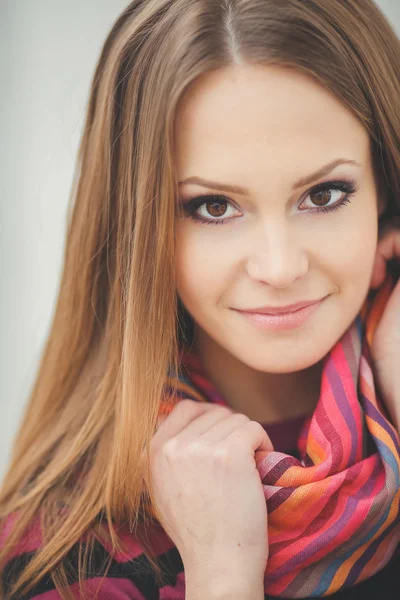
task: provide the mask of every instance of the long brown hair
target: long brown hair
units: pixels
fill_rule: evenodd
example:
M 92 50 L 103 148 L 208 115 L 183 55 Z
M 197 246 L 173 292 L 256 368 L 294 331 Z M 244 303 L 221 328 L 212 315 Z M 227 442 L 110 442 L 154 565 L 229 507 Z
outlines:
M 156 427 L 158 411 L 168 369 L 179 370 L 179 349 L 186 339 L 191 319 L 183 312 L 176 294 L 174 229 L 177 187 L 173 161 L 174 118 L 179 101 L 190 84 L 200 75 L 225 66 L 254 63 L 300 69 L 336 94 L 369 131 L 376 179 L 389 200 L 385 218 L 400 212 L 400 42 L 390 25 L 372 0 L 163 0 L 133 0 L 116 21 L 105 42 L 94 74 L 71 195 L 63 272 L 54 317 L 33 390 L 13 448 L 12 458 L 0 493 L 0 517 L 3 524 L 12 512 L 18 517 L 0 556 L 3 570 L 9 553 L 33 519 L 40 517 L 44 541 L 9 593 L 18 595 L 31 588 L 45 574 L 51 575 L 63 599 L 73 598 L 67 587 L 67 552 L 86 535 L 89 541 L 101 535 L 99 524 L 106 524 L 114 549 L 120 548 L 117 527 L 125 523 L 139 532 L 138 524 L 146 521 L 143 499 L 154 503 L 149 478 L 149 444 Z M 82 584 L 88 554 L 80 555 L 79 577 Z M 157 562 L 148 557 L 159 576 Z

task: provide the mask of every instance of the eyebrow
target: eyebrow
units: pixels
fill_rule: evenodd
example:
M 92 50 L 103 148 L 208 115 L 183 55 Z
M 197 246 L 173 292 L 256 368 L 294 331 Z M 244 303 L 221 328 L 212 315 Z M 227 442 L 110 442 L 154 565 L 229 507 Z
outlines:
M 349 164 L 361 167 L 362 165 L 355 160 L 347 159 L 335 159 L 321 168 L 317 171 L 295 182 L 292 188 L 294 190 L 309 184 L 321 178 L 330 173 L 333 169 L 342 164 Z M 250 195 L 250 191 L 246 188 L 230 185 L 228 184 L 215 182 L 195 176 L 191 176 L 183 181 L 179 181 L 179 185 L 191 183 L 220 191 L 228 191 L 235 194 L 242 195 Z

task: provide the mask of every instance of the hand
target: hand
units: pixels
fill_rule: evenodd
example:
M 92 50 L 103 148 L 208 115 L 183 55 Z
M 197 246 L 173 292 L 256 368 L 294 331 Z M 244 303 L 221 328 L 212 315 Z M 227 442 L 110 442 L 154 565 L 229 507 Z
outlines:
M 375 368 L 375 373 L 382 396 L 382 400 L 387 408 L 398 431 L 400 432 L 400 297 L 400 278 L 390 296 L 374 333 L 371 349 L 371 354 Z M 397 218 L 382 231 L 378 243 L 371 283 L 371 288 L 376 289 L 380 287 L 386 278 L 388 260 L 400 260 L 400 230 Z
M 261 425 L 242 414 L 233 412 L 230 408 L 217 405 L 181 399 L 153 436 L 150 448 L 150 463 L 151 481 L 162 526 L 177 548 L 182 558 L 186 571 L 196 580 L 200 571 L 203 577 L 225 577 L 239 582 L 262 583 L 268 557 L 267 508 L 261 479 L 256 467 L 254 454 L 256 450 L 273 451 L 270 439 Z

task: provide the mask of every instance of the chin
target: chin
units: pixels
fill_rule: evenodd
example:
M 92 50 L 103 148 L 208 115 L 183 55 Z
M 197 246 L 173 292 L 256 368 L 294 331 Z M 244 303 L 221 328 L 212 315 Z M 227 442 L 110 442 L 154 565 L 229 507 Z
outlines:
M 305 349 L 297 348 L 291 343 L 291 352 L 284 348 L 270 352 L 266 352 L 261 350 L 257 352 L 252 352 L 251 355 L 240 352 L 231 352 L 238 360 L 252 369 L 262 372 L 280 374 L 287 374 L 303 370 L 309 368 L 318 363 L 326 356 L 330 349 L 325 347 L 319 350 L 315 350 L 308 353 Z
M 287 374 L 296 372 L 304 370 L 318 363 L 321 359 L 316 359 L 318 360 L 305 362 L 303 360 L 300 364 L 297 360 L 297 362 L 287 362 L 286 360 L 284 364 L 274 361 L 273 363 L 265 361 L 261 364 L 260 361 L 250 363 L 246 362 L 249 367 L 257 371 L 273 374 Z

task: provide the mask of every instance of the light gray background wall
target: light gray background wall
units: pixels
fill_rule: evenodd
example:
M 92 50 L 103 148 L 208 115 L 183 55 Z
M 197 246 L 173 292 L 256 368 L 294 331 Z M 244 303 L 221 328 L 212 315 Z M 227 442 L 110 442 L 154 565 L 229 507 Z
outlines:
M 9 456 L 10 446 L 32 384 L 53 313 L 59 282 L 63 252 L 67 206 L 78 144 L 93 70 L 105 37 L 114 20 L 129 1 L 124 0 L 0 0 L 0 283 L 1 287 L 0 334 L 0 479 L 3 475 Z M 378 0 L 379 4 L 400 34 L 400 0 Z

